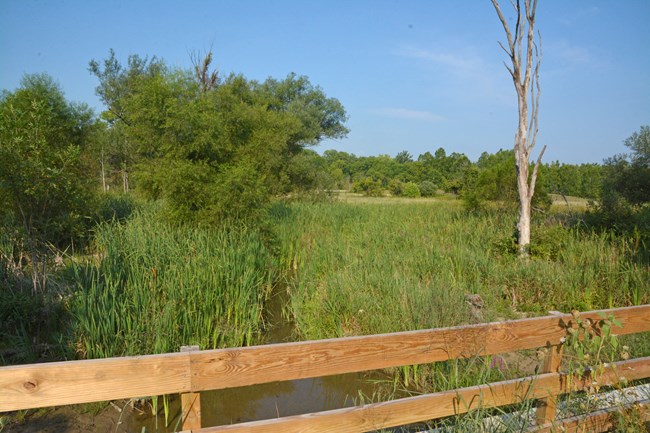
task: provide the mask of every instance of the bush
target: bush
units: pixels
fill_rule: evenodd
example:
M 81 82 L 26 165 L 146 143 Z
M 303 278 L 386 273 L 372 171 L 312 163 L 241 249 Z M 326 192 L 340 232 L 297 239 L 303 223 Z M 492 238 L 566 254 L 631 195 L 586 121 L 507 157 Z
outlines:
M 480 192 L 474 189 L 468 190 L 462 192 L 461 196 L 465 210 L 472 213 L 477 213 L 485 211 L 485 201 Z
M 409 182 L 404 184 L 402 195 L 405 197 L 413 198 L 420 197 L 421 195 L 418 185 L 413 182 Z
M 130 217 L 136 208 L 136 204 L 134 199 L 130 194 L 114 193 L 106 193 L 101 196 L 99 202 L 99 207 L 97 213 L 97 217 L 100 222 L 114 221 L 123 221 Z
M 358 193 L 362 193 L 367 196 L 379 197 L 383 195 L 383 188 L 381 182 L 378 180 L 374 180 L 370 177 L 366 177 L 358 181 L 355 181 L 352 187 L 352 191 Z
M 433 182 L 429 181 L 422 181 L 418 186 L 422 197 L 431 197 L 435 196 L 437 189 L 437 187 Z
M 388 188 L 390 192 L 393 196 L 400 196 L 403 194 L 403 190 L 404 184 L 400 180 L 394 179 L 389 182 Z

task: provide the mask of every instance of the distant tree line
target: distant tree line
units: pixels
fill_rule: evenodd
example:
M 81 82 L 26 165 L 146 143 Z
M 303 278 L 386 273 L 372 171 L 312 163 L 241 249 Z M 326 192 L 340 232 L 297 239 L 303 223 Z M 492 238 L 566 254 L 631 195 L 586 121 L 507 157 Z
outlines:
M 293 169 L 303 172 L 295 186 L 309 188 L 350 190 L 371 195 L 389 194 L 399 196 L 404 194 L 404 184 L 416 184 L 420 190 L 420 196 L 433 196 L 437 191 L 456 194 L 466 193 L 470 190 L 475 191 L 487 200 L 505 199 L 516 192 L 513 150 L 501 150 L 493 154 L 484 152 L 475 163 L 462 153 L 454 152 L 448 155 L 444 148 L 438 148 L 434 153 L 426 152 L 415 158 L 407 151 L 403 151 L 392 157 L 388 155 L 370 156 L 359 156 L 338 150 L 327 150 L 321 155 L 312 150 L 306 150 L 301 157 L 300 166 Z M 540 188 L 541 192 L 595 199 L 599 198 L 603 177 L 603 166 L 598 164 L 583 164 L 577 165 L 554 162 L 540 166 Z

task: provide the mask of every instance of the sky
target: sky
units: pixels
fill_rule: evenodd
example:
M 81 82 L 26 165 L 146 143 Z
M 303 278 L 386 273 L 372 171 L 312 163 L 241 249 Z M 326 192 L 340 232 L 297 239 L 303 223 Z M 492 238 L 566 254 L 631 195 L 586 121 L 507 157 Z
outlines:
M 111 47 L 125 64 L 128 54 L 162 57 L 170 67 L 190 68 L 190 55 L 212 49 L 220 74 L 240 73 L 250 79 L 283 78 L 292 72 L 306 76 L 329 96 L 339 99 L 346 108 L 350 132 L 345 139 L 323 141 L 315 150 L 335 149 L 360 155 L 396 154 L 404 149 L 414 156 L 443 147 L 449 153 L 460 152 L 475 160 L 483 153 L 512 148 L 517 122 L 516 98 L 513 83 L 503 63 L 506 58 L 498 43 L 506 37 L 490 0 L 272 0 L 155 1 L 133 0 L 0 0 L 0 89 L 15 90 L 26 73 L 48 73 L 59 83 L 69 100 L 87 103 L 99 113 L 104 109 L 95 92 L 98 80 L 88 72 L 88 61 L 106 59 Z M 650 0 L 539 0 L 536 23 L 542 38 L 541 92 L 538 143 L 533 156 L 546 144 L 545 162 L 601 163 L 604 158 L 627 151 L 622 142 L 650 119 Z M 513 14 L 508 0 L 501 1 L 505 16 L 512 21 Z

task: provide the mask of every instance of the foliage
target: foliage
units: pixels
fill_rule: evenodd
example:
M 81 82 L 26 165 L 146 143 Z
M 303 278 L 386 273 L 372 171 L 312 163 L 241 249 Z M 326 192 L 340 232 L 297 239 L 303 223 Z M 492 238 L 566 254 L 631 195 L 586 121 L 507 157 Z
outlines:
M 352 186 L 352 191 L 358 193 L 362 193 L 367 196 L 378 197 L 383 195 L 383 187 L 381 181 L 372 179 L 371 177 L 366 177 L 354 182 Z
M 404 183 L 402 181 L 395 179 L 394 179 L 390 181 L 388 185 L 388 189 L 392 196 L 398 196 L 396 197 L 402 196 L 403 192 Z
M 326 97 L 321 88 L 312 85 L 307 78 L 291 74 L 284 80 L 268 79 L 261 83 L 232 74 L 206 88 L 192 71 L 169 70 L 162 61 L 131 56 L 127 67 L 121 67 L 112 50 L 102 69 L 97 61 L 91 62 L 90 69 L 101 80 L 97 91 L 107 106 L 107 119 L 122 129 L 127 141 L 133 144 L 137 163 L 136 180 L 140 189 L 150 198 L 164 198 L 168 208 L 166 214 L 174 222 L 196 221 L 222 224 L 231 219 L 256 219 L 272 195 L 290 191 L 293 180 L 305 188 L 304 170 L 289 170 L 293 163 L 306 162 L 293 159 L 307 147 L 317 144 L 324 138 L 341 138 L 348 132 L 343 123 L 346 119 L 345 110 L 337 99 Z
M 76 294 L 70 308 L 75 328 L 75 349 L 79 357 L 92 358 L 178 351 L 181 345 L 197 344 L 203 349 L 249 344 L 257 340 L 261 324 L 261 308 L 272 281 L 269 256 L 257 233 L 244 229 L 222 228 L 218 229 L 176 228 L 161 222 L 150 209 L 138 212 L 123 224 L 101 224 L 96 231 L 96 247 L 99 261 L 74 266 Z
M 517 187 L 516 171 L 514 163 L 514 150 L 507 151 L 501 150 L 495 154 L 483 153 L 477 162 L 476 167 L 467 171 L 464 181 L 465 186 L 461 195 L 468 210 L 473 211 L 480 211 L 485 207 L 484 202 L 489 201 L 497 202 L 502 209 L 507 210 L 517 209 L 519 202 Z M 540 173 L 535 193 L 532 200 L 533 209 L 539 211 L 545 211 L 550 208 L 551 200 L 544 188 L 543 175 Z
M 117 221 L 122 222 L 128 219 L 137 207 L 135 198 L 131 194 L 117 193 L 105 193 L 99 196 L 99 203 L 97 213 L 97 218 L 99 222 L 104 222 Z
M 557 226 L 536 228 L 541 242 L 529 261 L 513 260 L 512 256 L 486 247 L 506 238 L 512 244 L 514 213 L 491 212 L 475 215 L 464 214 L 459 202 L 447 201 L 391 204 L 390 198 L 378 203 L 350 203 L 292 204 L 287 212 L 274 211 L 274 228 L 284 263 L 291 263 L 297 275 L 290 288 L 292 307 L 300 333 L 307 339 L 378 333 L 454 325 L 467 322 L 469 317 L 464 298 L 465 293 L 479 293 L 488 307 L 486 319 L 508 316 L 512 310 L 535 311 L 587 309 L 640 304 L 650 301 L 650 276 L 647 258 L 634 248 L 634 241 L 614 235 L 586 233 Z
M 422 197 L 431 197 L 435 196 L 437 191 L 437 187 L 433 182 L 425 180 L 425 181 L 420 182 L 418 185 L 419 190 Z
M 413 182 L 406 182 L 403 187 L 402 196 L 410 198 L 413 198 L 420 197 L 421 193 L 419 188 L 417 184 Z
M 31 260 L 34 291 L 45 288 L 45 279 L 38 269 L 45 260 L 44 251 L 47 243 L 63 246 L 84 234 L 85 217 L 93 210 L 93 196 L 84 155 L 94 123 L 92 111 L 86 106 L 69 103 L 56 83 L 48 75 L 26 75 L 15 92 L 5 93 L 0 101 L 0 195 L 5 213 L 12 217 L 26 238 Z
M 643 126 L 623 142 L 632 152 L 631 154 L 617 155 L 605 161 L 603 181 L 601 186 L 600 201 L 592 204 L 587 220 L 594 226 L 604 228 L 613 228 L 619 231 L 626 232 L 638 231 L 646 242 L 650 239 L 650 127 Z
M 599 197 L 604 174 L 603 170 L 603 166 L 596 164 L 583 164 L 577 165 L 560 163 L 559 161 L 555 161 L 549 164 L 540 165 L 540 177 L 538 185 L 550 193 L 554 193 L 569 196 L 574 196 L 595 199 Z

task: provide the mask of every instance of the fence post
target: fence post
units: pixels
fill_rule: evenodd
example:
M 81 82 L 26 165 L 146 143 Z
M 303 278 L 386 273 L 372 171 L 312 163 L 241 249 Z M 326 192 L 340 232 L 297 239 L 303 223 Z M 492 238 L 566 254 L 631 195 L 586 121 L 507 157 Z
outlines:
M 181 394 L 182 420 L 182 430 L 196 430 L 201 428 L 201 404 L 200 393 L 189 392 Z M 181 346 L 181 352 L 187 352 L 199 350 L 199 346 Z
M 551 395 L 543 399 L 539 399 L 536 411 L 536 419 L 537 425 L 541 425 L 553 422 L 556 418 L 556 405 L 558 396 L 555 395 Z M 558 344 L 548 346 L 548 352 L 545 357 L 539 374 L 559 372 L 561 364 L 564 344 Z M 550 311 L 550 315 L 562 315 L 562 313 L 555 311 Z

